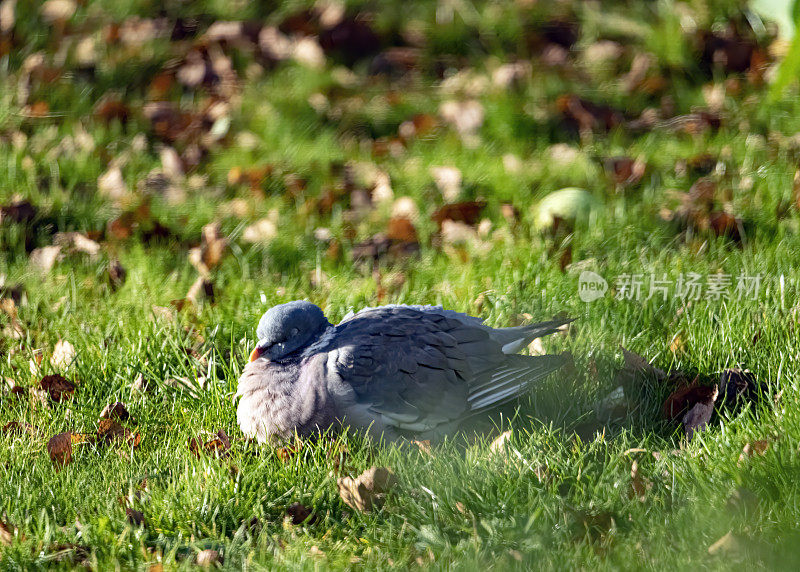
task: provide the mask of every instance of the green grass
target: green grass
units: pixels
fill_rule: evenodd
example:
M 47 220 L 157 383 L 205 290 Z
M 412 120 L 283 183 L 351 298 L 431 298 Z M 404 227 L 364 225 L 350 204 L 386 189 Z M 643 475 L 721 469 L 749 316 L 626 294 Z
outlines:
M 79 385 L 72 400 L 56 404 L 0 393 L 0 425 L 21 420 L 39 427 L 38 437 L 0 433 L 0 521 L 19 529 L 10 546 L 0 545 L 0 568 L 33 569 L 53 566 L 138 569 L 191 567 L 200 549 L 219 550 L 227 568 L 510 569 L 796 567 L 799 560 L 800 395 L 798 318 L 800 222 L 791 185 L 797 167 L 800 108 L 796 84 L 771 102 L 768 87 L 720 69 L 702 71 L 692 34 L 680 28 L 688 10 L 701 30 L 742 16 L 741 5 L 720 2 L 572 5 L 561 8 L 466 2 L 449 25 L 437 25 L 435 2 L 397 3 L 374 18 L 375 29 L 391 38 L 409 26 L 427 36 L 417 73 L 394 81 L 368 75 L 367 62 L 357 63 L 348 82 L 335 60 L 316 71 L 290 61 L 248 76 L 252 53 L 227 50 L 242 81 L 227 137 L 212 146 L 184 183 L 188 198 L 175 204 L 153 192 L 151 216 L 171 231 L 166 240 L 104 239 L 100 256 L 67 255 L 45 274 L 30 266 L 29 250 L 51 244 L 54 232 L 100 230 L 141 198 L 137 185 L 160 164 L 161 142 L 141 112 L 153 76 L 192 45 L 161 38 L 138 50 L 100 43 L 94 79 L 79 74 L 70 51 L 57 80 L 32 82 L 28 102 L 18 91 L 24 57 L 39 50 L 55 67 L 57 46 L 31 7 L 18 2 L 13 51 L 0 58 L 0 206 L 21 195 L 38 208 L 31 223 L 0 222 L 0 273 L 7 285 L 22 284 L 28 301 L 17 306 L 24 337 L 8 337 L 9 317 L 0 311 L 0 375 L 25 388 L 39 383 L 59 338 L 75 345 L 77 360 L 64 374 Z M 349 452 L 339 470 L 327 442 L 306 445 L 286 462 L 273 449 L 248 443 L 236 426 L 234 393 L 263 310 L 298 297 L 312 300 L 336 323 L 351 309 L 381 303 L 431 303 L 478 315 L 495 327 L 563 313 L 576 318 L 569 334 L 544 341 L 548 352 L 571 351 L 576 368 L 553 375 L 514 408 L 496 414 L 481 438 L 435 445 L 430 456 L 411 446 L 367 444 L 357 436 L 340 437 Z M 372 156 L 371 139 L 395 136 L 401 123 L 454 97 L 441 91 L 435 63 L 488 78 L 498 63 L 535 57 L 522 35 L 525 28 L 556 17 L 569 17 L 583 26 L 570 64 L 553 68 L 535 62 L 532 75 L 512 90 L 490 86 L 476 96 L 486 112 L 478 146 L 470 147 L 447 125 L 412 140 L 401 155 Z M 764 399 L 735 411 L 719 411 L 707 431 L 687 442 L 678 424 L 663 420 L 660 408 L 670 389 L 646 379 L 626 396 L 629 412 L 620 419 L 596 419 L 595 405 L 617 387 L 623 345 L 666 369 L 698 372 L 707 380 L 729 367 L 749 368 L 768 389 Z M 565 129 L 557 110 L 557 97 L 569 92 L 622 108 L 632 117 L 666 103 L 658 96 L 623 92 L 619 80 L 637 49 L 652 53 L 676 116 L 706 106 L 703 90 L 736 79 L 720 110 L 721 128 L 694 135 L 659 127 L 641 132 L 623 128 L 582 137 Z M 389 175 L 395 197 L 411 197 L 419 210 L 420 256 L 379 262 L 383 296 L 369 263 L 352 263 L 352 247 L 385 228 L 392 206 L 380 205 L 354 221 L 343 198 L 322 214 L 313 202 L 330 189 L 343 188 L 343 163 L 373 163 Z M 612 293 L 588 305 L 577 296 L 581 267 L 600 273 L 612 286 L 622 273 L 763 275 L 763 289 L 756 300 L 615 300 Z M 675 165 L 702 153 L 714 156 L 718 198 L 747 223 L 741 245 L 703 230 L 687 236 L 659 216 L 663 207 L 675 207 L 672 190 L 688 191 L 701 175 Z M 444 202 L 428 170 L 436 165 L 453 165 L 463 172 L 463 199 L 485 198 L 489 248 L 468 244 L 462 254 L 437 246 L 431 214 Z M 48 458 L 47 439 L 64 431 L 92 433 L 106 403 L 126 402 L 143 440 L 137 449 L 76 443 L 72 462 L 59 470 Z M 216 299 L 158 318 L 152 309 L 183 297 L 198 275 L 187 257 L 205 224 L 217 220 L 232 245 L 213 275 Z M 566 186 L 585 187 L 601 205 L 565 237 L 555 237 L 535 225 L 535 204 L 548 193 Z M 376 465 L 390 466 L 400 481 L 381 510 L 362 515 L 338 497 L 336 479 Z M 201 29 L 222 18 L 280 22 L 301 4 L 270 12 L 269 3 L 169 3 L 167 16 L 199 16 Z M 153 15 L 153 2 L 97 2 L 78 7 L 67 34 L 102 36 L 102 26 L 134 14 Z M 639 184 L 618 193 L 602 167 L 604 158 L 621 155 L 642 158 L 648 170 Z M 112 159 L 128 156 L 121 169 L 135 202 L 121 206 L 97 192 L 97 180 Z M 221 428 L 233 438 L 228 459 L 193 455 L 188 439 Z M 608 67 L 581 63 L 581 52 L 601 39 L 614 39 L 628 51 Z M 110 89 L 132 108 L 129 123 L 103 122 L 92 111 Z M 242 242 L 245 226 L 278 211 L 278 236 L 265 246 Z M 257 192 L 227 181 L 231 168 L 272 168 Z M 175 86 L 168 96 L 188 110 L 203 110 L 209 94 Z M 295 527 L 285 521 L 286 508 L 295 501 L 314 509 L 316 521 Z M 195 397 L 172 386 L 168 379 L 203 377 L 204 386 Z M 106 266 L 118 258 L 128 277 L 116 291 L 108 285 Z M 643 502 L 630 493 L 632 461 L 649 485 Z M 316 228 L 327 227 L 342 247 L 337 257 L 313 237 Z M 48 102 L 49 117 L 26 118 L 21 107 L 36 100 Z M 498 430 L 514 430 L 508 447 L 497 455 L 488 447 Z M 767 453 L 739 460 L 745 443 L 769 439 Z M 129 525 L 121 498 L 145 515 L 145 527 Z M 554 144 L 568 144 L 576 153 L 570 164 L 552 159 Z M 737 547 L 709 554 L 708 547 L 731 530 Z M 321 116 L 307 101 L 322 92 L 333 111 Z M 571 247 L 574 267 L 561 271 L 559 240 Z M 521 211 L 516 225 L 505 221 L 501 206 L 508 201 Z M 287 190 L 287 174 L 306 180 L 305 188 L 294 195 Z M 141 374 L 153 389 L 142 396 L 130 388 Z M 71 144 L 81 129 L 92 137 L 93 149 Z M 44 352 L 41 372 L 29 368 L 36 349 Z M 245 216 L 229 214 L 234 198 L 248 207 Z M 506 170 L 507 154 L 517 156 L 519 169 Z

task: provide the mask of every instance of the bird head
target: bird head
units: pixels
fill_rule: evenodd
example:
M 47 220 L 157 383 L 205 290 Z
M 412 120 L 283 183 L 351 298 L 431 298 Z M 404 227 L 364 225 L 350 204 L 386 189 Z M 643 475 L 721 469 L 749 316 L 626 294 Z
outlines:
M 305 346 L 324 330 L 330 324 L 319 307 L 307 301 L 294 301 L 273 307 L 263 314 L 257 328 L 258 343 L 250 356 L 250 362 L 263 357 L 271 361 L 280 359 Z

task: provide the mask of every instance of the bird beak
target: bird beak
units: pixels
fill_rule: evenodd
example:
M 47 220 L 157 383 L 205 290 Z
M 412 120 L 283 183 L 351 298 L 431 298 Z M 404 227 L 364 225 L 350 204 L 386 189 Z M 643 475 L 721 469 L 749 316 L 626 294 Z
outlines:
M 257 346 L 251 353 L 249 358 L 249 362 L 253 362 L 261 356 L 261 352 Z

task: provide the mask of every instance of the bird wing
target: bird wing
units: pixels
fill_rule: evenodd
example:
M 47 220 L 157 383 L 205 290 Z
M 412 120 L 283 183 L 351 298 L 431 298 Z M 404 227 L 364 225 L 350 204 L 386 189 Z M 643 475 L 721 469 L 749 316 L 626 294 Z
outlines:
M 365 309 L 341 322 L 322 350 L 328 353 L 327 363 L 331 365 L 340 379 L 353 390 L 357 401 L 378 416 L 383 424 L 397 429 L 420 432 L 462 419 L 476 412 L 512 399 L 524 391 L 530 382 L 549 373 L 561 365 L 560 356 L 540 356 L 534 357 L 507 355 L 502 350 L 507 341 L 493 339 L 491 333 L 499 331 L 483 326 L 480 319 L 431 307 L 397 305 Z

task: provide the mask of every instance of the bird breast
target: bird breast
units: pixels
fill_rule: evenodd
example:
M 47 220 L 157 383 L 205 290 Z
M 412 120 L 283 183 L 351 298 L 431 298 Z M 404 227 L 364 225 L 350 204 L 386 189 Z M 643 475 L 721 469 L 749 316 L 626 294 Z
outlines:
M 330 406 L 325 384 L 309 375 L 303 375 L 308 360 L 282 363 L 258 359 L 247 364 L 239 380 L 237 394 L 240 398 L 237 410 L 237 420 L 240 427 L 247 436 L 254 437 L 261 443 L 277 440 L 288 440 L 296 433 L 301 436 L 306 436 L 333 422 L 335 415 Z

